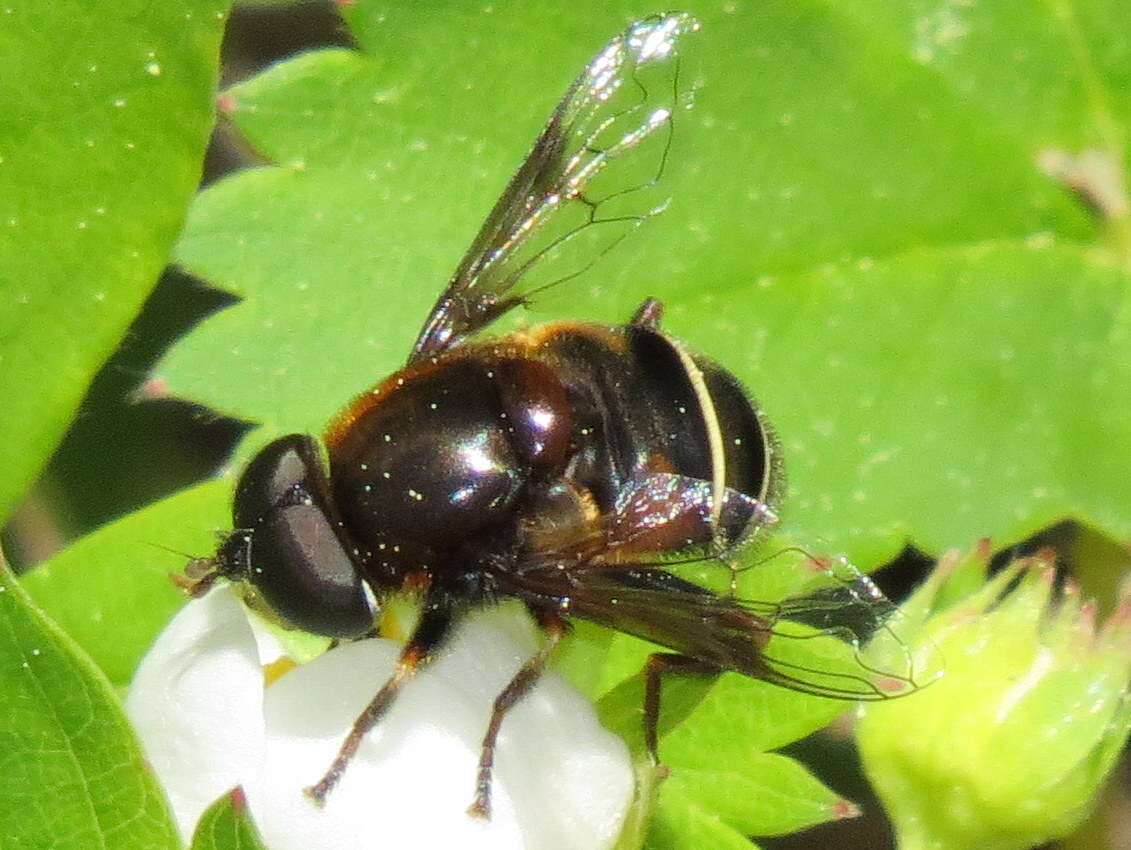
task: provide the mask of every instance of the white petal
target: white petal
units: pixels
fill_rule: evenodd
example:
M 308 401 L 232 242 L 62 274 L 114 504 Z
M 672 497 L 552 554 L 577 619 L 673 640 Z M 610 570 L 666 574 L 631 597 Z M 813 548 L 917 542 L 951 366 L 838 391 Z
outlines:
M 473 796 L 480 745 L 494 699 L 537 645 L 528 620 L 512 610 L 490 610 L 472 616 L 441 651 L 436 662 L 408 683 L 386 717 L 371 731 L 322 810 L 302 795 L 302 788 L 317 781 L 329 765 L 354 718 L 390 674 L 400 646 L 380 639 L 344 645 L 282 677 L 267 693 L 267 750 L 263 774 L 246 785 L 251 810 L 271 850 L 357 850 L 381 847 L 458 847 L 462 850 L 603 850 L 614 842 L 632 796 L 632 773 L 625 743 L 600 727 L 590 703 L 550 673 L 504 720 L 497 756 L 492 819 L 484 823 L 465 814 Z
M 254 637 L 257 648 L 259 662 L 261 666 L 266 667 L 287 656 L 286 649 L 276 632 L 271 630 L 262 619 L 245 609 L 245 615 Z
M 171 621 L 140 664 L 126 700 L 126 710 L 142 740 L 144 751 L 167 793 L 182 836 L 188 840 L 202 811 L 222 794 L 256 774 L 262 762 L 264 746 L 263 694 L 264 679 L 255 641 L 243 607 L 227 587 L 216 587 L 202 599 L 190 601 Z

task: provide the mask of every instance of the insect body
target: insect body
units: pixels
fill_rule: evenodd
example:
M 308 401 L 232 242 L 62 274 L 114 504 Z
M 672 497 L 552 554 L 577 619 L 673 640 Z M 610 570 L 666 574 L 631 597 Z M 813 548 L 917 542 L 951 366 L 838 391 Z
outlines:
M 861 637 L 881 624 L 890 607 L 868 591 L 815 595 L 770 606 L 719 595 L 676 577 L 662 560 L 671 554 L 722 557 L 769 520 L 781 478 L 776 449 L 765 422 L 732 375 L 663 333 L 660 303 L 650 300 L 622 327 L 558 322 L 484 341 L 469 337 L 539 291 L 575 276 L 573 270 L 541 283 L 537 274 L 576 238 L 600 237 L 584 251 L 599 255 L 654 212 L 614 213 L 618 203 L 645 195 L 663 169 L 674 111 L 682 104 L 675 42 L 696 26 L 686 15 L 670 14 L 636 22 L 598 54 L 563 98 L 426 321 L 405 368 L 357 399 L 330 427 L 325 438 L 327 465 L 317 442 L 305 435 L 288 435 L 264 447 L 242 476 L 234 502 L 234 527 L 214 558 L 190 564 L 188 584 L 199 594 L 218 576 L 240 582 L 251 604 L 267 608 L 296 628 L 343 639 L 370 634 L 385 595 L 409 587 L 423 592 L 422 614 L 393 674 L 356 721 L 326 775 L 307 791 L 321 801 L 337 782 L 361 741 L 409 679 L 438 651 L 452 626 L 466 610 L 506 596 L 524 601 L 547 637 L 544 648 L 526 663 L 497 699 L 483 743 L 473 814 L 488 815 L 494 745 L 505 712 L 533 685 L 571 617 L 581 617 L 661 644 L 673 651 L 649 665 L 645 710 L 646 740 L 655 754 L 660 674 L 666 668 L 738 672 L 797 689 L 840 698 L 884 698 L 912 684 L 862 665 L 848 673 L 795 664 L 765 650 L 787 619 L 813 630 Z M 650 148 L 657 166 L 647 179 L 622 185 L 608 178 L 631 173 L 620 162 L 640 162 Z
M 330 490 L 363 571 L 384 585 L 400 586 L 411 573 L 425 567 L 436 580 L 457 574 L 469 595 L 513 592 L 512 578 L 496 579 L 495 573 L 537 575 L 545 564 L 626 562 L 645 554 L 736 543 L 768 500 L 772 449 L 757 416 L 733 378 L 714 365 L 688 354 L 655 327 L 656 304 L 648 303 L 649 318 L 616 328 L 555 323 L 486 343 L 467 344 L 398 373 L 350 407 L 329 432 Z

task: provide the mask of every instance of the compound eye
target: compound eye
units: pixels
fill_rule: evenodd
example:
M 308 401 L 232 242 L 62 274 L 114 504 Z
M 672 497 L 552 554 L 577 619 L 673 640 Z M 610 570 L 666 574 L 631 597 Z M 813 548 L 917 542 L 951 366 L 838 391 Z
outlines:
M 295 503 L 319 490 L 318 485 L 323 478 L 317 445 L 310 436 L 293 434 L 275 440 L 259 452 L 246 468 L 239 482 L 233 506 L 234 527 L 238 529 L 251 529 L 268 512 L 284 503 Z
M 250 463 L 238 485 L 233 509 L 236 539 L 244 546 L 239 578 L 249 582 L 277 614 L 296 628 L 332 637 L 356 637 L 372 629 L 374 613 L 359 570 L 343 542 L 344 532 L 334 518 L 327 485 L 316 442 L 306 435 L 291 435 L 271 442 Z
M 250 551 L 249 579 L 273 610 L 297 628 L 326 636 L 348 638 L 363 635 L 373 627 L 374 614 L 357 568 L 345 550 L 324 512 L 316 504 L 297 504 L 270 510 L 253 530 Z

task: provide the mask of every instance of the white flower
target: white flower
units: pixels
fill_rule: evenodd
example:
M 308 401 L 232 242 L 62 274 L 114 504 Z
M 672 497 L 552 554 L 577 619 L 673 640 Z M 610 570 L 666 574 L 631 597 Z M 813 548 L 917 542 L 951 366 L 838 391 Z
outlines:
M 140 735 L 146 754 L 167 792 L 182 834 L 188 839 L 202 810 L 233 786 L 243 785 L 251 813 L 270 850 L 356 850 L 389 847 L 551 850 L 601 850 L 614 844 L 634 793 L 631 765 L 625 743 L 600 726 L 591 704 L 556 675 L 548 674 L 504 719 L 496 753 L 492 819 L 483 822 L 465 814 L 473 794 L 480 745 L 494 698 L 537 645 L 531 624 L 511 609 L 488 609 L 469 616 L 431 665 L 406 685 L 386 717 L 368 735 L 323 809 L 316 806 L 301 790 L 321 778 L 355 717 L 391 672 L 400 645 L 380 638 L 342 645 L 265 687 L 263 654 L 243 607 L 227 587 L 221 587 L 186 605 L 163 632 L 138 669 L 126 708 Z

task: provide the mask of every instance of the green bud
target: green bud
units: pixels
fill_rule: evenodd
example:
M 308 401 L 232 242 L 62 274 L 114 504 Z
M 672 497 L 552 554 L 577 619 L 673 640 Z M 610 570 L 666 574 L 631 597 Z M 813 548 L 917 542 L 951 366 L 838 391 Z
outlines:
M 1073 582 L 1055 593 L 1055 571 L 1048 557 L 1019 560 L 987 581 L 987 547 L 967 559 L 949 554 L 906 606 L 901 632 L 916 653 L 932 645 L 944 664 L 945 676 L 916 694 L 866 707 L 858 725 L 858 740 L 865 769 L 893 821 L 902 850 L 1004 850 L 1030 847 L 1067 835 L 1087 816 L 1092 802 L 1119 753 L 1131 725 L 1131 703 L 1127 693 L 1131 668 L 1131 593 L 1126 585 L 1114 614 L 1097 632 L 1095 603 L 1082 601 Z

